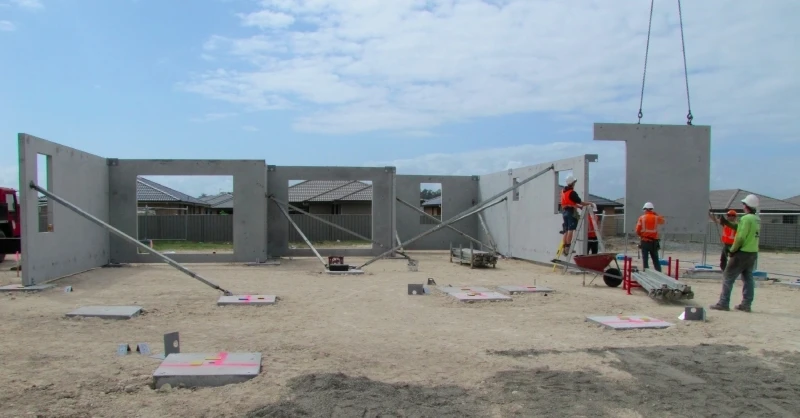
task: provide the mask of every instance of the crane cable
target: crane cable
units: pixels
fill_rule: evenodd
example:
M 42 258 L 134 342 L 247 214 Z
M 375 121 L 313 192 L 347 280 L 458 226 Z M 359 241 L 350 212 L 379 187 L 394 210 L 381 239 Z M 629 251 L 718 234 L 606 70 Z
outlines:
M 686 92 L 688 112 L 687 115 L 687 125 L 692 125 L 693 116 L 691 111 L 690 96 L 688 78 L 688 68 L 686 56 L 684 32 L 681 5 L 681 1 L 677 0 L 679 16 L 682 50 L 684 68 Z M 643 116 L 642 110 L 646 76 L 647 64 L 648 59 L 652 25 L 652 19 L 654 7 L 654 0 L 651 0 L 649 18 L 647 38 L 641 89 L 640 98 L 640 104 L 638 114 L 638 120 L 637 124 L 640 124 Z

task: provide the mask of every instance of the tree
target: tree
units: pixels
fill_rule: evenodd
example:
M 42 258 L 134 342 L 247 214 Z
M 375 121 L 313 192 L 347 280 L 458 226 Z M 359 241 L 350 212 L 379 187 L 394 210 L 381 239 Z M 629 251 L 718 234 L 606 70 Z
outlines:
M 442 195 L 442 190 L 440 189 L 435 190 L 427 189 L 423 189 L 420 193 L 420 199 L 425 200 L 434 199 L 432 198 L 438 197 Z

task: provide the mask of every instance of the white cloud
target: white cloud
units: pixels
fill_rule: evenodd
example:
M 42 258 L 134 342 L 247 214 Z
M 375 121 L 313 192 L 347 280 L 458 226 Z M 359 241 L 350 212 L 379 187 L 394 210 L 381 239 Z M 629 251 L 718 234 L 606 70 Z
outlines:
M 4 31 L 9 32 L 17 30 L 15 24 L 9 21 L 5 20 L 0 20 L 0 31 Z
M 226 119 L 237 116 L 237 113 L 208 113 L 200 117 L 195 117 L 190 120 L 196 122 L 208 122 Z
M 19 7 L 32 10 L 37 10 L 45 8 L 41 1 L 37 0 L 11 0 L 11 2 Z
M 293 126 L 300 131 L 341 134 L 372 131 L 424 131 L 450 122 L 522 112 L 560 113 L 607 121 L 634 121 L 638 106 L 649 2 L 630 0 L 582 2 L 580 8 L 569 2 L 525 0 L 484 1 L 416 0 L 371 1 L 339 0 L 272 0 L 260 2 L 261 8 L 241 17 L 244 26 L 271 27 L 270 31 L 243 37 L 212 36 L 206 46 L 235 60 L 220 68 L 198 74 L 180 85 L 186 90 L 253 109 L 295 108 L 301 111 Z M 749 133 L 779 138 L 797 137 L 800 130 L 794 116 L 800 112 L 800 82 L 794 73 L 800 61 L 792 42 L 798 32 L 792 18 L 800 13 L 800 3 L 792 0 L 773 0 L 768 8 L 752 2 L 707 1 L 683 3 L 692 104 L 696 124 L 713 124 L 715 138 Z M 684 123 L 687 110 L 676 8 L 672 3 L 656 2 L 643 112 L 645 123 Z M 291 21 L 300 24 L 282 30 Z
M 242 26 L 254 26 L 262 29 L 273 28 L 280 28 L 288 26 L 294 23 L 295 20 L 293 16 L 288 14 L 266 10 L 262 10 L 244 15 L 239 15 L 242 21 Z

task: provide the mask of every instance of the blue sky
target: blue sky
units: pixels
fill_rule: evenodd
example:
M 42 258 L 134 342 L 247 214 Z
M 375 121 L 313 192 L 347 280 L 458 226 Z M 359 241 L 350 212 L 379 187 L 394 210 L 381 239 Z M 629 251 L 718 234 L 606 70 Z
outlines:
M 16 133 L 25 132 L 108 158 L 258 158 L 277 165 L 396 165 L 400 174 L 482 174 L 587 153 L 599 153 L 600 161 L 592 166 L 591 192 L 614 199 L 624 194 L 624 145 L 592 141 L 592 122 L 636 122 L 650 2 L 633 0 L 562 2 L 527 0 L 199 0 L 191 2 L 144 0 L 0 0 L 0 135 L 9 152 L 0 153 L 0 184 L 17 186 Z M 800 1 L 776 0 L 764 2 L 683 1 L 692 106 L 696 124 L 712 125 L 712 188 L 743 188 L 783 199 L 800 193 L 800 101 L 800 54 L 794 53 L 799 36 Z M 644 123 L 684 124 L 687 110 L 676 1 L 657 0 L 644 101 Z M 171 184 L 190 194 L 214 193 L 222 186 L 197 180 Z

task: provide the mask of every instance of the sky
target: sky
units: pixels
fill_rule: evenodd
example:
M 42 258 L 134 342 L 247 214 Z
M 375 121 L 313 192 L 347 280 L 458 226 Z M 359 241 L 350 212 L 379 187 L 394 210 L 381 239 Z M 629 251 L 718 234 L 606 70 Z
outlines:
M 7 151 L 0 153 L 0 185 L 18 186 L 16 138 L 20 131 L 108 158 L 261 159 L 275 165 L 396 166 L 398 174 L 478 175 L 590 153 L 600 155 L 590 169 L 590 192 L 612 199 L 624 196 L 624 143 L 592 141 L 593 122 L 637 123 L 650 2 L 643 0 L 592 1 L 510 0 L 197 0 L 190 2 L 149 0 L 0 0 L 0 134 Z M 743 1 L 682 1 L 692 114 L 696 125 L 712 126 L 712 189 L 739 188 L 783 199 L 800 193 L 800 80 L 799 76 L 800 4 L 797 0 Z M 677 0 L 655 0 L 641 123 L 686 124 L 687 105 Z M 229 185 L 186 178 L 164 183 L 192 195 L 216 193 Z

